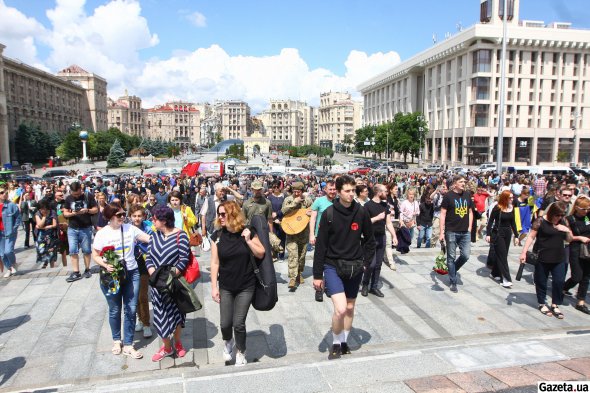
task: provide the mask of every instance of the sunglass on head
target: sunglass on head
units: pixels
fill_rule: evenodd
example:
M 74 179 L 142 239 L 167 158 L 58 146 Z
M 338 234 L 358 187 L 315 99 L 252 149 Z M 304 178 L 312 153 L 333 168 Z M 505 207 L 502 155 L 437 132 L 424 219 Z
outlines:
M 118 212 L 120 213 L 116 213 L 115 216 L 118 218 L 125 218 L 127 214 L 124 212 Z

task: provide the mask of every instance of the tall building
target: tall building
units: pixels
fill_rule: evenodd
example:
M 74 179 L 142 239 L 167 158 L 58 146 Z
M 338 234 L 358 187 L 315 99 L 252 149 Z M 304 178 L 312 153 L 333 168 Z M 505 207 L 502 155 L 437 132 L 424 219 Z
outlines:
M 263 128 L 267 136 L 271 138 L 271 144 L 274 146 L 287 145 L 299 146 L 312 144 L 314 132 L 314 112 L 315 108 L 311 107 L 304 102 L 289 100 L 271 100 L 268 109 L 262 112 L 259 117 L 263 124 Z
M 88 80 L 93 80 L 92 85 L 100 85 L 101 94 L 100 99 L 104 99 L 104 106 L 100 101 L 97 94 L 91 93 L 81 84 L 60 76 L 56 76 L 18 61 L 1 56 L 5 46 L 0 44 L 0 164 L 9 163 L 13 160 L 28 161 L 32 157 L 16 157 L 14 145 L 17 131 L 20 124 L 24 123 L 37 126 L 44 132 L 67 132 L 73 124 L 78 124 L 84 129 L 89 131 L 106 130 L 106 109 L 104 115 L 105 123 L 100 128 L 96 128 L 93 122 L 90 107 L 106 107 L 106 81 L 102 78 L 93 74 L 89 74 Z M 91 96 L 93 104 L 87 102 Z
M 498 144 L 501 50 L 503 31 L 503 0 L 481 0 L 480 5 L 480 22 L 456 34 L 358 86 L 364 97 L 365 124 L 379 124 L 392 120 L 397 112 L 423 112 L 429 125 L 429 133 L 423 145 L 423 157 L 429 161 L 470 164 L 474 165 L 495 160 L 494 154 Z M 590 155 L 590 31 L 574 29 L 567 23 L 519 20 L 519 0 L 508 0 L 507 22 L 506 95 L 504 138 L 502 142 L 503 162 L 515 165 L 557 164 L 558 155 L 561 161 L 589 162 Z
M 125 95 L 118 98 L 116 102 L 109 98 L 107 107 L 108 113 L 107 119 L 108 121 L 108 128 L 115 127 L 124 133 L 134 136 L 143 136 L 145 124 L 144 112 L 147 113 L 142 108 L 142 99 L 136 96 L 129 96 L 126 90 Z
M 84 106 L 83 115 L 89 118 L 84 119 L 84 124 L 91 123 L 93 131 L 106 131 L 108 126 L 107 117 L 107 81 L 103 78 L 93 73 L 87 71 L 76 65 L 72 65 L 57 73 L 57 76 L 80 86 L 84 89 L 87 98 L 83 102 Z
M 346 135 L 354 139 L 355 131 L 362 126 L 362 104 L 352 100 L 350 93 L 336 92 L 328 92 L 320 94 L 320 105 L 318 109 L 318 144 L 321 146 L 331 147 L 336 149 L 344 143 Z
M 227 101 L 217 101 L 214 105 L 214 111 L 219 120 L 221 136 L 224 140 L 231 139 L 242 139 L 247 136 L 252 132 L 251 113 L 249 105 L 245 101 L 232 100 Z
M 189 149 L 191 145 L 200 146 L 200 112 L 194 104 L 181 101 L 172 101 L 147 110 L 147 125 L 145 135 L 148 139 L 174 142 L 179 148 L 184 150 Z

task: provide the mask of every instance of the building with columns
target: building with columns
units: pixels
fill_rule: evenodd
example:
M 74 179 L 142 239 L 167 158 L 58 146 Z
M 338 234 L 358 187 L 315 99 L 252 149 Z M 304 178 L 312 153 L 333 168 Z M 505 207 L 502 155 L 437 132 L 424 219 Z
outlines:
M 225 101 L 215 101 L 213 110 L 218 121 L 219 131 L 223 140 L 234 139 L 242 139 L 252 133 L 251 112 L 249 105 L 246 102 L 238 100 L 229 100 Z
M 316 143 L 322 146 L 330 147 L 337 149 L 338 145 L 342 145 L 347 135 L 354 139 L 355 131 L 361 127 L 362 123 L 362 103 L 352 100 L 350 93 L 336 92 L 328 92 L 320 94 L 320 105 L 318 109 L 318 114 L 317 123 L 318 123 Z
M 115 101 L 109 98 L 107 106 L 108 114 L 107 119 L 109 128 L 115 127 L 124 133 L 134 136 L 144 136 L 145 118 L 144 113 L 148 113 L 142 109 L 142 99 L 136 96 L 129 96 L 126 89 L 124 96 L 120 97 Z
M 269 108 L 263 111 L 258 117 L 262 123 L 265 134 L 269 137 L 273 146 L 300 146 L 313 144 L 315 132 L 314 125 L 314 115 L 317 109 L 308 105 L 304 102 L 291 100 L 270 100 Z
M 200 113 L 196 106 L 192 103 L 180 101 L 173 101 L 147 109 L 145 137 L 152 140 L 170 141 L 175 143 L 180 149 L 187 150 L 191 145 L 200 146 Z
M 475 165 L 495 160 L 495 151 L 498 147 L 501 49 L 503 32 L 503 0 L 480 0 L 480 22 L 449 37 L 387 71 L 372 78 L 359 86 L 364 98 L 364 124 L 380 124 L 392 120 L 397 112 L 423 112 L 429 126 L 429 133 L 423 146 L 423 158 L 428 162 Z M 519 0 L 508 0 L 507 22 L 506 95 L 504 136 L 501 147 L 504 162 L 513 165 L 556 165 L 559 157 L 563 162 L 588 163 L 590 159 L 590 31 L 573 28 L 570 23 L 519 20 Z

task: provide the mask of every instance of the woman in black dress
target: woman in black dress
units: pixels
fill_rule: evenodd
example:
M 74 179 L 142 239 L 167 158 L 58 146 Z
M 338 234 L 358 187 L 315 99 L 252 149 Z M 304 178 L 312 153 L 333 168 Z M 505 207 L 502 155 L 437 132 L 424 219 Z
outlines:
M 256 279 L 250 257 L 251 253 L 260 260 L 264 256 L 265 250 L 253 228 L 245 227 L 245 218 L 238 204 L 233 201 L 225 201 L 217 207 L 217 219 L 214 226 L 219 229 L 211 235 L 211 294 L 214 301 L 220 304 L 220 326 L 224 342 L 223 357 L 225 361 L 230 361 L 233 355 L 234 337 L 237 349 L 235 366 L 244 366 L 247 362 L 245 357 L 246 345 L 246 329 L 245 322 L 254 292 Z
M 496 262 L 492 270 L 492 276 L 502 280 L 501 285 L 506 288 L 512 287 L 512 282 L 508 264 L 508 254 L 512 235 L 514 235 L 514 245 L 519 243 L 514 211 L 512 204 L 512 192 L 505 190 L 500 194 L 498 203 L 491 212 L 486 229 L 486 241 L 493 244 L 495 250 Z
M 586 243 L 590 241 L 588 237 L 573 236 L 570 230 L 567 226 L 560 224 L 566 213 L 566 204 L 562 202 L 555 202 L 549 206 L 545 215 L 535 220 L 531 231 L 520 256 L 521 265 L 526 263 L 526 254 L 531 244 L 536 239 L 534 251 L 538 253 L 538 262 L 535 266 L 534 278 L 539 310 L 542 314 L 549 316 L 555 316 L 561 320 L 565 317 L 558 307 L 563 302 L 563 291 L 567 265 L 565 257 L 564 242 L 580 241 Z M 552 302 L 550 307 L 545 303 L 549 273 L 552 277 Z

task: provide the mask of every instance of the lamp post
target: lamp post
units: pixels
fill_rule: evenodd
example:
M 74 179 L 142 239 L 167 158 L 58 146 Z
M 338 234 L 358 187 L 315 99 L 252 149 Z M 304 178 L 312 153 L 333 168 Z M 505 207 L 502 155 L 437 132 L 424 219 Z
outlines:
M 571 115 L 571 116 L 573 120 L 573 125 L 571 128 L 573 132 L 573 139 L 571 155 L 571 163 L 573 166 L 577 166 L 577 162 L 579 161 L 579 150 L 578 153 L 578 157 L 576 157 L 575 151 L 576 153 L 577 131 L 577 126 L 578 120 L 581 116 L 581 115 L 576 109 Z
M 249 145 L 247 145 L 246 148 L 246 161 L 248 164 L 249 160 Z
M 416 119 L 420 122 L 420 126 L 418 127 L 419 135 L 419 160 L 418 165 L 420 169 L 422 166 L 422 134 L 424 130 L 422 126 L 422 122 L 424 121 L 424 117 L 423 115 L 419 115 Z
M 496 158 L 497 166 L 497 172 L 502 174 L 503 148 L 503 138 L 505 123 L 505 95 L 506 85 L 505 81 L 506 77 L 506 59 L 507 37 L 507 21 L 509 13 L 507 7 L 508 0 L 503 0 L 503 27 L 501 59 L 501 70 L 499 91 L 500 97 L 498 121 L 499 121 Z

